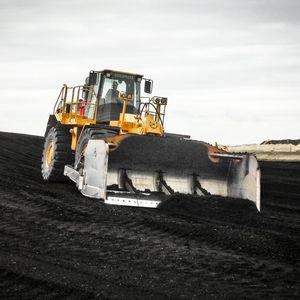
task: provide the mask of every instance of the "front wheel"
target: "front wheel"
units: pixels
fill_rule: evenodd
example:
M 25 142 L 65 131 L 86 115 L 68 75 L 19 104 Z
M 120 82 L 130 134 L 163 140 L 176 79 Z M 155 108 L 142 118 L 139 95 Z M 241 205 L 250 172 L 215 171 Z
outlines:
M 89 141 L 92 137 L 93 133 L 93 129 L 87 128 L 89 129 L 84 130 L 81 135 L 78 141 L 78 142 L 75 154 L 75 162 L 74 166 L 76 170 L 77 170 L 81 173 L 83 169 L 84 163 L 84 155 L 87 145 Z
M 113 137 L 119 134 L 119 128 L 110 126 L 103 126 L 101 127 L 93 127 L 84 129 L 79 138 L 75 154 L 75 161 L 74 165 L 75 169 L 81 173 L 83 169 L 84 165 L 84 154 L 89 141 L 89 140 L 93 139 L 94 140 L 105 140 L 105 138 Z
M 74 156 L 71 149 L 71 135 L 68 128 L 64 128 L 56 126 L 50 129 L 45 139 L 44 148 L 42 158 L 41 171 L 43 179 L 47 181 L 60 182 L 66 181 L 69 179 L 63 175 L 64 171 L 64 166 L 68 164 L 72 164 L 74 160 Z

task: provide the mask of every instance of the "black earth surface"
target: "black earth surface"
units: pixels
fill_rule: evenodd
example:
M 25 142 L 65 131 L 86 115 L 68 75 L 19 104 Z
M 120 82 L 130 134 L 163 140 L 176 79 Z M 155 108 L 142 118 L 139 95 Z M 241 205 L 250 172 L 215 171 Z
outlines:
M 9 133 L 0 133 L 0 299 L 296 299 L 300 297 L 299 275 L 300 231 L 300 163 L 285 163 L 261 162 L 262 178 L 262 210 L 259 214 L 249 202 L 212 196 L 203 197 L 176 195 L 157 210 L 106 205 L 98 200 L 83 197 L 72 183 L 47 183 L 41 179 L 40 164 L 43 141 L 42 137 Z

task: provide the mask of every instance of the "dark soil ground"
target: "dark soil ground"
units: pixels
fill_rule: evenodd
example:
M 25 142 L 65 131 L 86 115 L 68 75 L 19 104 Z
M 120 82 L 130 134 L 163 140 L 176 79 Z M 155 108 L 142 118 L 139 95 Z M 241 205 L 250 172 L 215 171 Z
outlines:
M 40 161 L 43 139 L 39 137 L 0 132 L 0 299 L 204 299 L 300 299 L 299 275 L 300 230 L 300 163 L 261 163 L 262 175 L 262 212 L 258 214 L 252 206 L 245 202 L 238 203 L 231 200 L 212 196 L 203 198 L 191 196 L 176 195 L 157 210 L 104 205 L 98 200 L 83 197 L 73 184 L 53 184 L 43 182 L 40 175 Z

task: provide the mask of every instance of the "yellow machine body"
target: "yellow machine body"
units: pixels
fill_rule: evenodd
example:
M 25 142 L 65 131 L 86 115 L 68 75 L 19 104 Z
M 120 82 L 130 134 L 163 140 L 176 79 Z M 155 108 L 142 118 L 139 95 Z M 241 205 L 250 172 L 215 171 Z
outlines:
M 96 118 L 98 110 L 99 102 L 98 96 L 93 87 L 88 85 L 69 87 L 67 85 L 63 85 L 57 100 L 53 113 L 60 124 L 72 126 L 70 130 L 72 138 L 71 149 L 76 151 L 76 147 L 79 136 L 85 126 L 92 125 L 97 123 Z M 130 134 L 145 135 L 149 134 L 163 136 L 164 132 L 163 121 L 165 113 L 165 109 L 167 102 L 166 98 L 157 97 L 147 98 L 147 102 L 143 103 L 145 109 L 140 113 L 127 113 L 126 110 L 128 103 L 132 102 L 130 96 L 124 95 L 121 94 L 118 99 L 122 105 L 122 110 L 117 120 L 110 120 L 108 125 L 120 128 L 119 134 L 122 135 Z M 89 109 L 94 108 L 94 113 L 91 119 L 84 115 L 81 110 L 82 103 L 81 95 L 84 93 L 90 93 L 90 98 L 94 98 L 97 100 L 92 104 L 88 104 Z M 111 142 L 117 142 L 121 139 L 117 136 L 108 140 Z M 113 71 L 121 74 L 142 76 L 141 75 L 117 71 Z M 85 103 L 85 109 L 87 106 Z

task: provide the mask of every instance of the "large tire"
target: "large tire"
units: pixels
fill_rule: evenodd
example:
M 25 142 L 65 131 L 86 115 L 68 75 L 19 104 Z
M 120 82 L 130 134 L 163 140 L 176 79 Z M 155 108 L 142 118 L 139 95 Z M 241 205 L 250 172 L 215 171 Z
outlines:
M 89 128 L 87 129 L 86 129 L 82 132 L 77 144 L 77 146 L 75 154 L 75 163 L 74 165 L 75 169 L 79 171 L 79 172 L 83 169 L 84 161 L 84 153 L 86 148 L 89 141 L 92 138 L 93 130 Z
M 47 181 L 58 182 L 63 182 L 68 181 L 67 177 L 63 175 L 64 171 L 64 166 L 68 164 L 72 164 L 74 161 L 74 155 L 71 149 L 71 135 L 69 131 L 69 128 L 65 128 L 61 126 L 55 126 L 50 129 L 47 134 L 45 138 L 44 148 L 42 158 L 41 171 L 43 179 Z
M 97 140 L 102 140 L 106 138 L 116 136 L 119 132 L 119 128 L 112 127 L 108 126 L 104 127 L 105 126 L 101 127 L 91 127 L 84 129 L 84 130 L 81 134 L 78 141 L 75 154 L 75 161 L 74 166 L 76 170 L 80 172 L 83 170 L 84 162 L 84 153 L 88 143 L 90 139 Z

